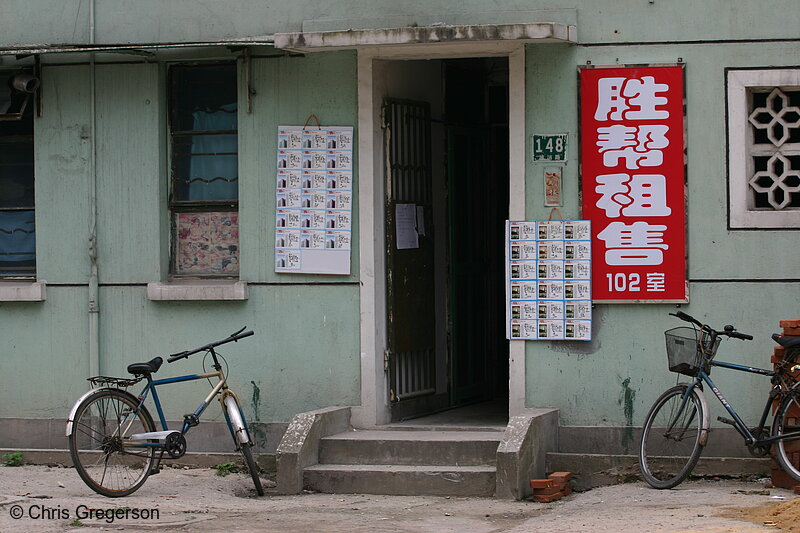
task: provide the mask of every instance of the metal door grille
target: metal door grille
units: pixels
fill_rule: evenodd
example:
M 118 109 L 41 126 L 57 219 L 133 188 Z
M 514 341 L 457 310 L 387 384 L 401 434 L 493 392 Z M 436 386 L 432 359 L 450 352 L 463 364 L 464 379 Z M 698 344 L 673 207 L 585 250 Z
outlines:
M 384 123 L 387 190 L 387 234 L 389 366 L 392 402 L 400 401 L 435 393 L 435 338 L 433 302 L 433 245 L 429 227 L 425 237 L 420 237 L 420 249 L 397 251 L 395 239 L 394 211 L 396 204 L 412 203 L 421 208 L 429 217 L 432 207 L 432 186 L 430 108 L 427 103 L 392 99 L 387 99 L 384 104 Z

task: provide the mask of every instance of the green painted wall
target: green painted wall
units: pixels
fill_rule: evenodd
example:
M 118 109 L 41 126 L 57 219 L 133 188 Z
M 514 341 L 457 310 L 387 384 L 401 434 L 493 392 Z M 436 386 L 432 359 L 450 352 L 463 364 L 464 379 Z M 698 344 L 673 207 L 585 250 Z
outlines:
M 779 320 L 799 316 L 800 284 L 794 259 L 799 240 L 797 231 L 727 231 L 727 175 L 725 67 L 766 67 L 797 64 L 797 42 L 714 45 L 704 44 L 629 46 L 528 45 L 527 50 L 527 134 L 569 132 L 569 159 L 564 168 L 564 218 L 579 217 L 578 188 L 578 67 L 589 62 L 594 65 L 676 63 L 680 57 L 686 65 L 688 224 L 688 263 L 691 303 L 681 309 L 717 327 L 728 323 L 756 336 L 756 342 L 727 341 L 720 349 L 720 359 L 768 368 L 774 342 L 768 336 L 779 330 Z M 594 340 L 590 343 L 527 343 L 527 401 L 530 406 L 559 406 L 563 425 L 640 425 L 653 400 L 677 378 L 666 370 L 663 331 L 684 323 L 667 315 L 676 307 L 664 305 L 597 305 L 594 311 Z M 770 385 L 767 379 L 717 369 L 713 377 L 745 419 L 757 420 Z M 547 218 L 550 210 L 543 207 L 543 169 L 545 164 L 527 162 L 526 198 L 527 216 L 531 219 Z M 756 283 L 736 280 L 764 280 Z
M 0 417 L 65 418 L 74 401 L 88 389 L 85 379 L 88 374 L 88 344 L 84 333 L 87 329 L 86 304 L 88 291 L 85 287 L 67 287 L 48 292 L 48 303 L 0 302 L 0 321 L 5 352 L 0 360 L 0 374 L 5 382 L 0 389 Z
M 166 147 L 164 132 L 165 121 L 159 107 L 160 80 L 158 64 L 133 64 L 129 65 L 98 65 L 96 77 L 97 151 L 98 254 L 100 283 L 143 283 L 159 280 L 160 250 L 160 211 L 166 204 L 166 180 L 161 163 Z
M 358 281 L 358 206 L 354 206 L 352 220 L 351 276 L 322 276 L 279 274 L 274 273 L 275 178 L 278 125 L 303 125 L 313 113 L 323 125 L 356 127 L 357 122 L 356 59 L 355 51 L 314 54 L 303 57 L 253 59 L 252 86 L 255 92 L 252 102 L 253 111 L 250 115 L 245 112 L 245 94 L 242 90 L 239 118 L 240 152 L 248 157 L 240 157 L 240 175 L 251 177 L 240 188 L 242 237 L 241 279 L 278 283 L 352 282 Z M 354 169 L 353 199 L 358 199 L 357 169 Z M 359 152 L 354 148 L 354 162 Z
M 91 132 L 89 86 L 89 69 L 85 65 L 45 69 L 41 89 L 43 97 L 43 116 L 35 121 L 35 170 L 37 269 L 38 277 L 52 283 L 87 283 L 89 270 L 88 245 L 89 218 L 88 214 L 89 176 L 91 161 Z
M 163 100 L 166 66 L 158 63 L 97 64 L 96 77 L 98 255 L 100 283 L 100 373 L 123 377 L 127 364 L 188 349 L 216 340 L 246 325 L 256 331 L 256 336 L 222 350 L 230 366 L 230 382 L 253 414 L 253 387 L 260 389 L 257 410 L 262 421 L 288 421 L 295 413 L 332 405 L 351 405 L 360 402 L 358 251 L 358 207 L 353 207 L 354 243 L 350 277 L 278 275 L 273 272 L 276 150 L 278 124 L 303 124 L 312 112 L 328 125 L 356 125 L 356 57 L 354 52 L 335 52 L 303 58 L 254 58 L 252 62 L 253 110 L 247 114 L 244 68 L 240 105 L 241 279 L 249 282 L 249 299 L 241 302 L 149 302 L 146 283 L 167 280 L 168 249 L 166 123 Z M 36 119 L 37 255 L 39 277 L 48 281 L 45 303 L 0 303 L 0 336 L 11 343 L 0 369 L 10 382 L 0 389 L 0 417 L 63 418 L 76 398 L 86 390 L 89 370 L 87 301 L 89 216 L 88 212 L 91 163 L 91 66 L 46 66 L 42 75 L 42 117 Z M 162 395 L 175 419 L 195 409 L 207 392 L 206 381 L 165 388 Z M 158 376 L 200 372 L 202 356 L 174 365 L 165 365 Z
M 438 23 L 465 24 L 552 22 L 577 23 L 580 42 L 646 42 L 713 39 L 795 38 L 798 20 L 795 0 L 703 0 L 575 0 L 566 4 L 561 0 L 500 0 L 487 4 L 484 0 L 438 1 L 417 0 L 400 2 L 392 0 L 296 0 L 292 2 L 272 2 L 260 0 L 139 0 L 95 0 L 96 43 L 217 41 L 223 39 L 262 36 L 285 32 L 397 27 Z M 89 43 L 89 0 L 4 0 L 0 6 L 0 41 L 9 44 L 54 43 Z M 19 20 L 32 20 L 35 24 L 19 24 Z
M 262 421 L 287 421 L 296 413 L 331 405 L 352 405 L 360 401 L 358 342 L 358 300 L 358 289 L 351 286 L 250 286 L 249 300 L 242 302 L 151 302 L 147 300 L 145 287 L 106 287 L 101 290 L 102 355 L 101 374 L 124 375 L 128 363 L 179 352 L 219 339 L 246 325 L 257 332 L 254 336 L 221 348 L 229 367 L 229 382 L 252 414 L 253 381 L 260 390 L 259 414 Z M 206 381 L 164 387 L 161 400 L 169 403 L 171 412 L 178 419 L 198 406 L 209 389 Z M 162 366 L 159 377 L 202 372 L 202 353 L 186 360 Z M 213 405 L 208 415 L 217 416 L 220 411 Z
M 121 375 L 127 363 L 205 343 L 248 324 L 258 335 L 228 350 L 232 381 L 247 403 L 252 397 L 254 382 L 260 391 L 259 413 L 262 421 L 285 421 L 298 412 L 319 407 L 360 403 L 358 205 L 355 209 L 351 276 L 335 277 L 280 275 L 273 273 L 275 132 L 280 124 L 303 124 L 312 112 L 326 125 L 357 125 L 356 52 L 348 51 L 252 60 L 252 113 L 246 112 L 247 69 L 240 63 L 240 149 L 241 278 L 250 283 L 250 298 L 243 302 L 152 302 L 146 299 L 146 283 L 167 278 L 165 64 L 123 55 L 96 67 L 96 101 L 101 353 L 101 372 Z M 408 2 L 349 0 L 283 2 L 198 0 L 96 0 L 96 43 L 189 42 L 264 36 L 277 32 L 393 27 L 435 23 L 499 23 L 556 21 L 577 25 L 580 45 L 538 44 L 526 46 L 527 133 L 570 132 L 570 150 L 564 173 L 565 217 L 579 217 L 577 90 L 577 67 L 584 64 L 675 63 L 680 57 L 686 64 L 688 166 L 689 271 L 692 303 L 683 309 L 718 325 L 730 322 L 759 337 L 756 343 L 727 342 L 722 351 L 729 360 L 767 365 L 778 319 L 796 317 L 800 283 L 796 271 L 797 231 L 727 231 L 724 67 L 798 66 L 798 12 L 795 0 L 576 0 L 566 8 L 560 0 L 517 1 Z M 60 418 L 86 386 L 87 356 L 88 203 L 92 152 L 91 73 L 89 65 L 56 65 L 64 60 L 86 62 L 88 57 L 50 55 L 43 59 L 42 116 L 36 120 L 37 257 L 39 277 L 48 281 L 46 303 L 0 303 L 0 332 L 9 353 L 1 359 L 0 417 Z M 676 379 L 664 365 L 663 331 L 678 323 L 666 315 L 675 307 L 660 305 L 598 305 L 595 311 L 596 335 L 591 343 L 526 343 L 528 405 L 560 407 L 563 425 L 638 425 L 653 398 Z M 0 45 L 89 42 L 88 0 L 6 0 L 0 3 Z M 715 372 L 715 376 L 742 413 L 753 418 L 766 380 Z M 542 206 L 542 165 L 526 163 L 527 218 L 546 218 L 549 212 Z M 181 385 L 171 397 L 179 415 L 199 402 L 193 385 Z M 161 370 L 164 374 L 197 370 L 195 360 Z M 204 51 L 173 51 L 185 59 L 199 59 Z M 5 56 L 3 68 L 14 62 Z

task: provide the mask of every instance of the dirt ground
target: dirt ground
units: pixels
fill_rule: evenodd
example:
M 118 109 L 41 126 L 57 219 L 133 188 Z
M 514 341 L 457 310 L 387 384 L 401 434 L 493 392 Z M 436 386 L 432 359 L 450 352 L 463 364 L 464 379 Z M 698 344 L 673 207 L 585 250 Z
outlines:
M 167 469 L 149 479 L 141 489 L 127 498 L 109 499 L 91 492 L 71 468 L 27 466 L 0 468 L 0 531 L 40 532 L 149 531 L 160 529 L 207 532 L 218 531 L 257 532 L 345 531 L 349 533 L 414 532 L 516 532 L 549 531 L 592 532 L 603 531 L 626 532 L 658 531 L 731 532 L 800 531 L 797 519 L 800 512 L 800 499 L 788 490 L 764 488 L 764 481 L 690 481 L 673 490 L 657 491 L 639 483 L 622 484 L 574 494 L 559 501 L 547 504 L 479 498 L 413 497 L 362 495 L 336 495 L 307 493 L 291 496 L 279 496 L 272 487 L 264 497 L 256 497 L 250 479 L 242 473 L 219 477 L 213 469 Z M 109 515 L 97 518 L 97 512 Z

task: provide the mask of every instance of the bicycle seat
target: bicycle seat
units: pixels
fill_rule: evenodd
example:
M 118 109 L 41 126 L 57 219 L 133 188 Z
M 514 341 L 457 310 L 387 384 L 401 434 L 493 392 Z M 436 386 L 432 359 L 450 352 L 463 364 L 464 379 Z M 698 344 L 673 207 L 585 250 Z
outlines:
M 151 360 L 147 362 L 141 363 L 135 363 L 128 366 L 127 369 L 128 372 L 135 375 L 148 375 L 152 373 L 156 373 L 162 364 L 164 360 L 160 357 L 156 357 Z
M 782 336 L 777 333 L 772 334 L 772 339 L 776 342 L 782 346 L 786 348 L 792 348 L 790 347 L 800 346 L 800 336 L 790 336 L 784 335 Z

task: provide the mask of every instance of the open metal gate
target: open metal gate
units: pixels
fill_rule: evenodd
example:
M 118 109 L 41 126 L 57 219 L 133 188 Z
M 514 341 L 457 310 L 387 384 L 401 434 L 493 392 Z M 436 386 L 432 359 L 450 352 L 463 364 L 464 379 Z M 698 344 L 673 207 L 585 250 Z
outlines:
M 434 248 L 432 220 L 432 178 L 430 108 L 429 103 L 394 99 L 385 99 L 383 109 L 383 120 L 386 166 L 386 223 L 388 366 L 390 381 L 390 392 L 392 404 L 434 394 L 436 387 L 434 259 Z

